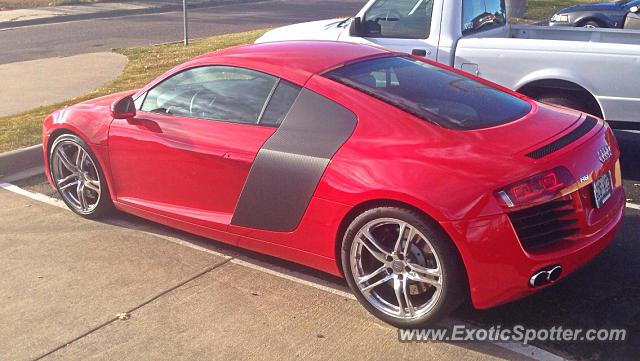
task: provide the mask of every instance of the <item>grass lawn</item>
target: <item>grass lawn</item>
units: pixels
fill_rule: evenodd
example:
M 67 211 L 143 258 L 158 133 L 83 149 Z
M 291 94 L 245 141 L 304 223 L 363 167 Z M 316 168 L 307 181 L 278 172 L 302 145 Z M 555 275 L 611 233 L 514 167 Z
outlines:
M 0 152 L 11 150 L 40 143 L 41 139 L 42 121 L 55 110 L 74 103 L 116 92 L 139 88 L 172 67 L 198 55 L 228 47 L 252 42 L 267 30 L 258 30 L 248 32 L 229 34 L 192 41 L 186 49 L 182 44 L 174 44 L 128 48 L 114 50 L 130 58 L 129 62 L 124 71 L 117 79 L 103 87 L 85 95 L 52 105 L 38 108 L 25 112 L 0 118 Z

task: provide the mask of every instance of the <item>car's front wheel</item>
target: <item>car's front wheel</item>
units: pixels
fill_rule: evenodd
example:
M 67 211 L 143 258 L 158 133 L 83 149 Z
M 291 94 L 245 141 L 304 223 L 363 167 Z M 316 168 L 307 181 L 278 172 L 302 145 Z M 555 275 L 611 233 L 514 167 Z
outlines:
M 55 139 L 50 148 L 49 160 L 50 164 L 50 173 L 56 189 L 67 206 L 76 213 L 87 218 L 96 218 L 102 216 L 111 211 L 113 207 L 107 187 L 104 175 L 92 151 L 82 139 L 72 134 L 63 134 Z
M 594 29 L 595 28 L 599 28 L 604 27 L 599 22 L 590 20 L 592 21 L 588 21 L 583 24 L 582 23 L 582 27 L 586 28 L 590 28 Z
M 403 328 L 428 326 L 456 308 L 468 298 L 466 275 L 457 251 L 451 242 L 438 227 L 425 220 L 424 216 L 417 212 L 408 209 L 393 207 L 380 207 L 365 211 L 353 220 L 346 232 L 343 240 L 341 256 L 344 273 L 350 287 L 362 305 L 375 316 L 397 327 Z

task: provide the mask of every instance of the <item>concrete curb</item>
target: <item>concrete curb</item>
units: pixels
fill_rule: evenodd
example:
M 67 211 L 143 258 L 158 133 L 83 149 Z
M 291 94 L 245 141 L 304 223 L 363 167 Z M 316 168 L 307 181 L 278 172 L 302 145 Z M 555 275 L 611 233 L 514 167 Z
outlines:
M 136 9 L 132 9 L 114 10 L 80 14 L 63 15 L 27 20 L 23 20 L 0 22 L 0 29 L 8 29 L 36 25 L 49 24 L 91 19 L 117 17 L 128 15 L 142 15 L 158 13 L 162 13 L 182 10 L 182 5 L 173 5 L 151 6 L 146 8 Z M 188 5 L 188 9 L 192 9 L 214 7 L 225 5 L 234 5 L 241 4 L 262 2 L 267 0 L 238 0 L 233 2 L 222 0 L 214 0 L 212 1 Z
M 19 173 L 23 174 L 36 172 L 36 174 L 42 173 L 44 169 L 43 151 L 42 144 L 32 146 L 0 154 L 0 179 L 13 178 Z

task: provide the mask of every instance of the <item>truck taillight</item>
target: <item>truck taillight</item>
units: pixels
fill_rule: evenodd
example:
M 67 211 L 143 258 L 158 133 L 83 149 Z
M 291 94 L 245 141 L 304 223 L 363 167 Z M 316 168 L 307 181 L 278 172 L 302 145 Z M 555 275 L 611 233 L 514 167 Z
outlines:
M 556 168 L 540 173 L 521 181 L 512 184 L 500 189 L 495 192 L 497 198 L 503 207 L 508 208 L 515 208 L 530 204 L 535 204 L 554 199 L 562 195 L 561 191 L 577 182 L 566 168 L 562 167 Z

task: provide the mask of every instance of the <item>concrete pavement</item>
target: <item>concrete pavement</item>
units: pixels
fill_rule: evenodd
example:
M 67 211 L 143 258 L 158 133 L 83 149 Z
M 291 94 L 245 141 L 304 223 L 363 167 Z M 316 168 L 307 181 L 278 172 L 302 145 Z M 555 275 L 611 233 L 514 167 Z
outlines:
M 2 190 L 0 197 L 2 225 L 0 229 L 0 292 L 2 299 L 0 303 L 0 359 L 33 359 L 111 319 L 118 313 L 127 311 L 169 288 L 221 262 L 222 258 L 199 252 L 167 242 L 158 242 L 156 238 L 130 230 L 72 217 L 70 213 L 24 199 Z M 27 231 L 23 225 L 30 224 Z
M 161 236 L 109 224 L 85 220 L 68 211 L 0 190 L 0 291 L 0 359 L 32 359 L 45 355 L 45 359 L 172 359 L 351 359 L 355 357 L 367 359 L 387 359 L 391 358 L 477 360 L 501 358 L 524 359 L 519 355 L 490 344 L 448 344 L 444 343 L 404 344 L 398 342 L 396 330 L 370 316 L 355 300 L 232 263 L 227 259 L 170 242 Z M 128 312 L 128 320 L 117 319 L 115 314 Z
M 0 89 L 0 117 L 29 110 L 37 107 L 51 104 L 85 94 L 116 78 L 122 72 L 128 61 L 126 56 L 110 52 L 101 52 L 65 57 L 60 57 L 5 64 L 0 64 L 0 75 L 3 85 Z

